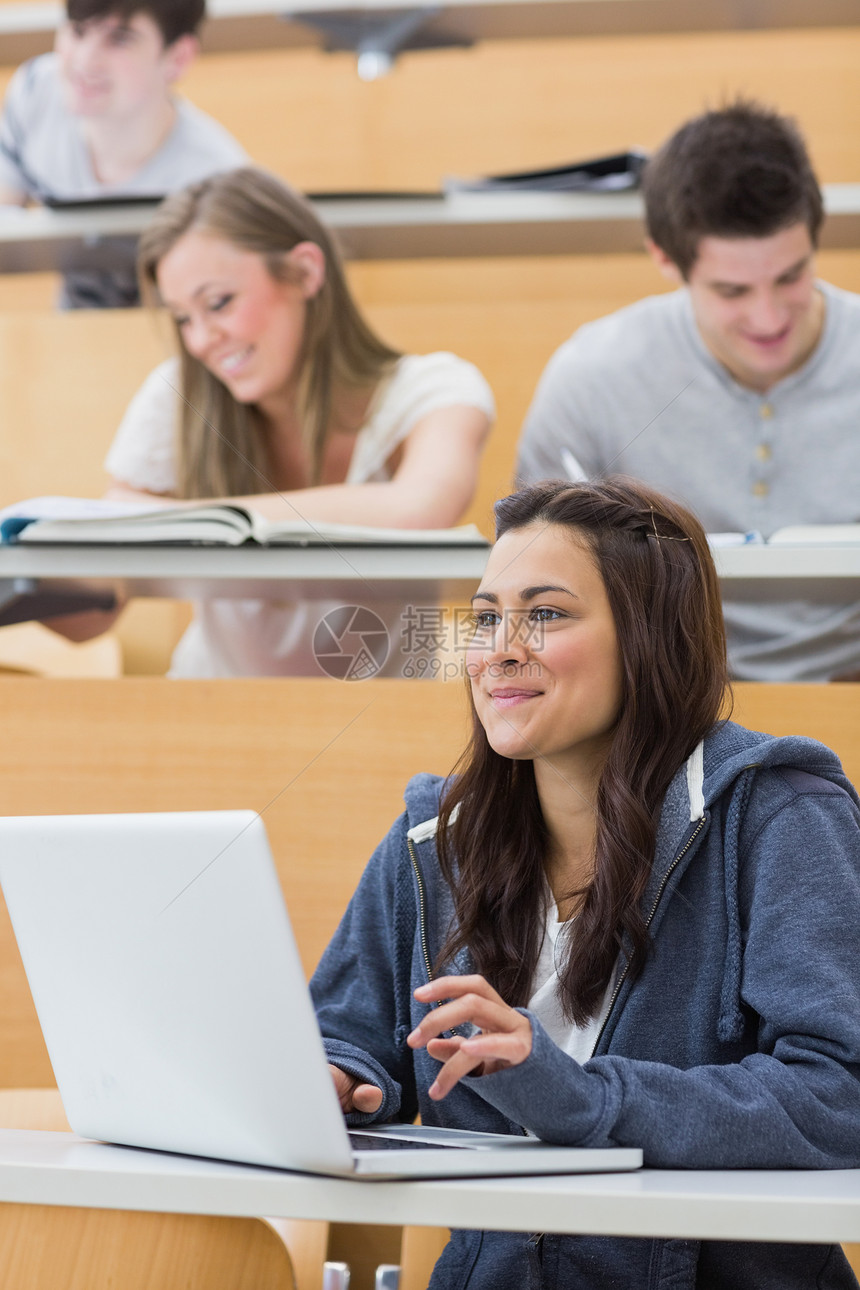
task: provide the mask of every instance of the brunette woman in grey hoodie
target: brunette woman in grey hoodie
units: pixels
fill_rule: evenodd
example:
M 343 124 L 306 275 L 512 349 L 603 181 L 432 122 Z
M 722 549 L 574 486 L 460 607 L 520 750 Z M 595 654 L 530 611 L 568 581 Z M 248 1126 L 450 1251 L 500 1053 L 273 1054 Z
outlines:
M 507 1133 L 529 1131 L 545 1141 L 585 1146 L 640 1146 L 647 1165 L 668 1168 L 860 1168 L 860 808 L 835 754 L 813 740 L 759 735 L 726 720 L 725 646 L 717 579 L 704 532 L 687 511 L 632 480 L 537 484 L 498 503 L 496 543 L 475 601 L 475 632 L 467 661 L 474 734 L 454 776 L 417 776 L 406 789 L 406 811 L 376 852 L 311 985 L 341 1105 L 353 1125 L 396 1119 Z M 858 1285 L 839 1247 L 457 1231 L 437 1265 L 430 1290 L 834 1290 Z

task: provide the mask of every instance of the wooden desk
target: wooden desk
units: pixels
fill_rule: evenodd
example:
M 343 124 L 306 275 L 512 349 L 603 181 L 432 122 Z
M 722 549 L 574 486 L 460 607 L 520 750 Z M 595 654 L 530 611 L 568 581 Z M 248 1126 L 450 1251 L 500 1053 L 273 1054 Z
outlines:
M 0 1201 L 118 1209 L 222 1215 L 328 1219 L 359 1223 L 550 1231 L 560 1233 L 829 1243 L 860 1240 L 860 1171 L 681 1171 L 647 1170 L 628 1173 L 524 1179 L 480 1179 L 390 1183 L 330 1179 L 89 1142 L 69 1133 L 0 1129 Z

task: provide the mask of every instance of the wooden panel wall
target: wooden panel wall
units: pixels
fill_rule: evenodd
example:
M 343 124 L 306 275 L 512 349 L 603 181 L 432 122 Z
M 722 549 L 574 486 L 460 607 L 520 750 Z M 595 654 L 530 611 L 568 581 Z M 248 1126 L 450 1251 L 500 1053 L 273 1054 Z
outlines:
M 652 149 L 686 117 L 739 92 L 762 99 L 798 116 L 807 134 L 823 180 L 860 180 L 860 85 L 855 71 L 860 61 L 860 28 L 827 30 L 769 31 L 485 42 L 470 50 L 428 51 L 403 55 L 389 76 L 372 83 L 358 81 L 353 55 L 300 51 L 207 55 L 191 70 L 186 83 L 188 96 L 231 128 L 254 157 L 304 188 L 437 185 L 443 176 L 545 164 L 617 150 L 634 143 Z
M 352 54 L 289 49 L 205 55 L 198 60 L 182 86 L 190 98 L 232 130 L 253 157 L 307 189 L 438 184 L 443 176 L 545 164 L 611 151 L 634 143 L 652 149 L 686 117 L 739 92 L 773 103 L 801 120 L 823 180 L 860 180 L 860 88 L 855 71 L 860 61 L 860 27 L 849 28 L 640 35 L 483 42 L 471 49 L 422 51 L 401 55 L 390 75 L 370 84 L 358 79 Z M 0 68 L 0 92 L 14 68 Z

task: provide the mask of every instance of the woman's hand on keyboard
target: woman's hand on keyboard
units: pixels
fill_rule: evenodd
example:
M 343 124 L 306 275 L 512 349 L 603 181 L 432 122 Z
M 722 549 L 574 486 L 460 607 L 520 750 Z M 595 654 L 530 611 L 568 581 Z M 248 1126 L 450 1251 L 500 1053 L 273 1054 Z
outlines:
M 380 1108 L 383 1098 L 382 1090 L 374 1085 L 362 1082 L 333 1065 L 329 1065 L 342 1111 L 346 1114 L 353 1111 L 365 1113 L 372 1113 Z

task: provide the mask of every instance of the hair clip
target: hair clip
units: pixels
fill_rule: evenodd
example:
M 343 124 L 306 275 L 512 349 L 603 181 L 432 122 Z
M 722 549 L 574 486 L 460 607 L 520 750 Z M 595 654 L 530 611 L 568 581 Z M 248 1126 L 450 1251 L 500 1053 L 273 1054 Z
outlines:
M 650 505 L 651 521 L 653 534 L 648 532 L 646 524 L 641 527 L 647 536 L 652 536 L 659 542 L 663 540 L 672 541 L 688 542 L 692 540 L 688 537 L 681 537 L 659 534 L 656 528 L 655 513 L 654 507 Z

